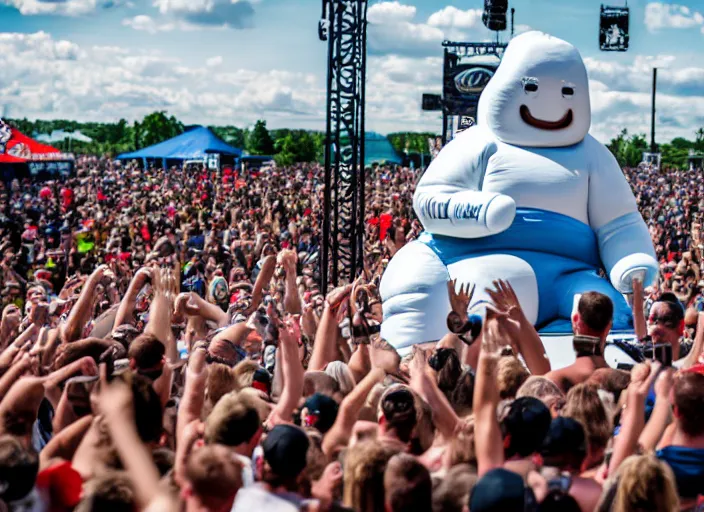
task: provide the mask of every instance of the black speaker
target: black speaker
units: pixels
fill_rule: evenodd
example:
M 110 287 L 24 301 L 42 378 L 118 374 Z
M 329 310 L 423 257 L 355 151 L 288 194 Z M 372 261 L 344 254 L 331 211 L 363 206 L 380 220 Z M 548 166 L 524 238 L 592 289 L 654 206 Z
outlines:
M 422 111 L 438 111 L 442 110 L 442 99 L 440 95 L 434 94 L 428 94 L 424 93 L 422 96 Z
M 507 20 L 506 15 L 508 8 L 508 0 L 484 0 L 484 11 L 482 15 L 483 24 L 490 30 L 495 31 L 502 31 L 507 29 Z

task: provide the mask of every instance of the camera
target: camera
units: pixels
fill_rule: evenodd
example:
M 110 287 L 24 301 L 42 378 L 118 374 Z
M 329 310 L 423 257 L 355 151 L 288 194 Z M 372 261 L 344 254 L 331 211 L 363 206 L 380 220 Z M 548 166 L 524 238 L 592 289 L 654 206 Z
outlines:
M 673 358 L 672 345 L 668 343 L 662 343 L 653 345 L 653 359 L 659 361 L 663 367 L 672 367 Z

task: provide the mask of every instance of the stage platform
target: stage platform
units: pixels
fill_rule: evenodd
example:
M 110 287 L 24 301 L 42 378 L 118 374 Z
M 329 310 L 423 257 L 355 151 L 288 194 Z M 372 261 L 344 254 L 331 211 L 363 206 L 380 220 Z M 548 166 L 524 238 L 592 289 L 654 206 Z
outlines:
M 553 370 L 562 368 L 570 365 L 576 360 L 572 344 L 572 332 L 566 333 L 540 333 L 541 337 Z M 624 343 L 634 343 L 636 340 L 635 332 L 620 332 L 609 335 L 605 352 L 605 357 L 609 365 L 614 368 L 618 368 L 618 364 L 625 365 L 633 365 L 635 362 L 623 349 L 619 348 Z

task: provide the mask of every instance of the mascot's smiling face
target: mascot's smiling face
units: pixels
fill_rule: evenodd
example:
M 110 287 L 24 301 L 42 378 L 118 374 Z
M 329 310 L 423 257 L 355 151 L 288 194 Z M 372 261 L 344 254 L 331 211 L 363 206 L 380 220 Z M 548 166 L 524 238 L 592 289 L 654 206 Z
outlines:
M 575 47 L 566 42 L 539 32 L 529 32 L 514 38 L 510 43 L 498 69 L 481 95 L 478 114 L 479 123 L 486 126 L 503 142 L 515 145 L 533 147 L 563 147 L 578 143 L 587 135 L 591 121 L 591 114 L 587 74 L 582 58 Z

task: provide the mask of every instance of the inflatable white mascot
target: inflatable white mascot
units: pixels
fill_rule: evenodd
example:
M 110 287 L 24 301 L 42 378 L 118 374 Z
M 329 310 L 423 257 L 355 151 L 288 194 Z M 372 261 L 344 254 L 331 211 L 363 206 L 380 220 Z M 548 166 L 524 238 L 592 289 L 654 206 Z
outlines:
M 503 60 L 479 100 L 477 125 L 461 133 L 442 150 L 419 181 L 414 197 L 414 209 L 426 230 L 419 239 L 405 246 L 391 261 L 381 281 L 384 317 L 381 334 L 404 355 L 415 344 L 438 340 L 447 333 L 446 317 L 450 310 L 447 282 L 450 278 L 477 285 L 470 311 L 489 300 L 484 291 L 497 278 L 511 282 L 528 319 L 543 332 L 571 332 L 569 323 L 575 295 L 591 290 L 607 294 L 614 303 L 614 330 L 631 328 L 632 316 L 623 294 L 631 291 L 632 278 L 639 277 L 647 286 L 657 277 L 658 267 L 649 233 L 619 165 L 608 149 L 588 134 L 591 122 L 588 76 L 579 52 L 569 43 L 536 31 L 515 37 L 507 47 Z M 605 268 L 608 279 L 598 273 Z

